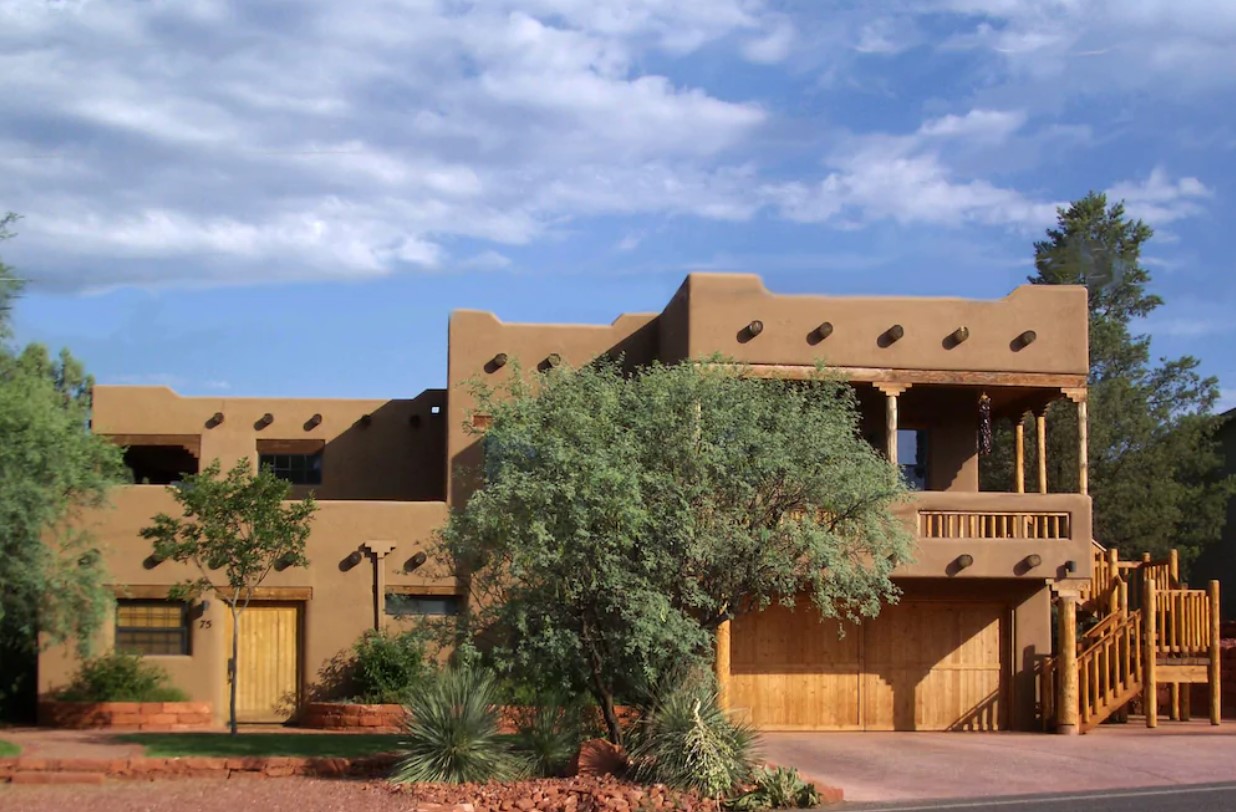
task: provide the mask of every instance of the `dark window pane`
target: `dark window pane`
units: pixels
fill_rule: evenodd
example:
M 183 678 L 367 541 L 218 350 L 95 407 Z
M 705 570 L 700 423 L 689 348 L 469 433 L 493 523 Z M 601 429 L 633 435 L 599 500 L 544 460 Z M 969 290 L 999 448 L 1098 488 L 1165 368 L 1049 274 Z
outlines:
M 408 616 L 453 616 L 459 614 L 462 604 L 461 597 L 454 595 L 436 596 L 413 595 L 389 592 L 385 596 L 385 608 L 386 614 L 397 617 Z

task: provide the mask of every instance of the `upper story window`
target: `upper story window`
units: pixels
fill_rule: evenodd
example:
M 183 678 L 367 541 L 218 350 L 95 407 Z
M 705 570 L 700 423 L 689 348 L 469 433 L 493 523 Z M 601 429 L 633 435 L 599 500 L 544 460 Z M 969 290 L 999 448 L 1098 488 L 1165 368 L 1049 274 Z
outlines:
M 257 446 L 260 467 L 270 469 L 275 476 L 296 485 L 321 485 L 323 480 L 323 460 L 325 444 L 323 440 L 307 439 L 258 439 Z
M 270 469 L 276 477 L 298 485 L 320 485 L 322 481 L 322 468 L 323 456 L 322 452 L 308 454 L 259 454 L 259 463 L 261 467 Z
M 119 599 L 117 603 L 115 627 L 115 649 L 120 652 L 144 655 L 189 655 L 190 650 L 188 607 L 186 603 L 163 600 L 139 600 Z
M 199 473 L 200 437 L 191 435 L 109 435 L 110 441 L 125 447 L 123 459 L 133 478 L 134 484 L 167 485 L 178 482 L 186 475 Z

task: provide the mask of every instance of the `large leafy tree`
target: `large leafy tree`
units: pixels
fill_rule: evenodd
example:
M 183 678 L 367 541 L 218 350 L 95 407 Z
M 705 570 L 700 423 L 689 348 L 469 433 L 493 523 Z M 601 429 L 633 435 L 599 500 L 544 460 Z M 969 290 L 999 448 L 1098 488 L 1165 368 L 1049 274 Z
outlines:
M 120 449 L 88 431 L 92 379 L 66 350 L 53 359 L 40 344 L 17 349 L 6 342 L 10 335 L 8 314 L 21 286 L 10 269 L 0 264 L 0 605 L 0 699 L 7 717 L 31 707 L 38 645 L 74 641 L 85 654 L 112 605 L 99 552 L 78 521 L 85 510 L 105 505 L 107 489 L 125 477 Z M 0 238 L 10 236 L 7 227 L 17 219 L 11 215 L 0 218 Z
M 725 364 L 655 365 L 626 374 L 614 363 L 574 370 L 558 369 L 532 379 L 518 373 L 501 389 L 477 388 L 478 412 L 490 417 L 484 438 L 485 482 L 442 531 L 445 550 L 470 577 L 473 632 L 485 634 L 499 663 L 527 679 L 590 693 L 602 710 L 610 738 L 621 742 L 622 732 L 614 710 L 615 698 L 693 663 L 710 661 L 714 628 L 730 618 L 806 592 L 825 616 L 856 618 L 874 615 L 898 593 L 888 576 L 897 561 L 909 558 L 912 538 L 889 509 L 905 492 L 899 476 L 859 434 L 856 400 L 850 386 L 823 376 L 804 382 L 759 379 Z
M 1186 564 L 1219 535 L 1233 481 L 1219 475 L 1221 461 L 1215 435 L 1218 418 L 1211 414 L 1219 393 L 1217 379 L 1198 374 L 1199 361 L 1191 356 L 1151 360 L 1151 336 L 1136 331 L 1141 321 L 1164 303 L 1150 289 L 1151 275 L 1140 263 L 1141 249 L 1154 233 L 1144 222 L 1128 217 L 1121 203 L 1109 204 L 1104 194 L 1092 193 L 1058 212 L 1058 222 L 1035 247 L 1035 284 L 1082 284 L 1089 288 L 1090 365 L 1088 403 L 1090 490 L 1094 505 L 1094 537 L 1102 543 L 1124 549 L 1131 555 L 1147 550 L 1158 557 L 1176 546 Z M 1066 401 L 1054 403 L 1047 413 L 1049 489 L 1074 492 L 1078 486 L 1076 410 Z M 1004 453 L 989 461 L 984 470 L 984 487 L 1006 489 L 1011 479 L 1011 458 L 1003 441 Z M 1037 465 L 1031 443 L 1029 469 Z
M 155 558 L 193 564 L 197 576 L 173 587 L 172 598 L 188 600 L 210 591 L 226 604 L 232 616 L 229 713 L 231 734 L 237 734 L 236 716 L 238 645 L 241 620 L 257 589 L 273 570 L 307 566 L 306 546 L 316 502 L 310 497 L 298 502 L 288 501 L 291 485 L 264 468 L 254 475 L 250 462 L 242 459 L 224 475 L 217 459 L 197 474 L 186 476 L 181 483 L 168 487 L 183 511 L 181 515 L 158 514 L 140 534 L 152 542 Z

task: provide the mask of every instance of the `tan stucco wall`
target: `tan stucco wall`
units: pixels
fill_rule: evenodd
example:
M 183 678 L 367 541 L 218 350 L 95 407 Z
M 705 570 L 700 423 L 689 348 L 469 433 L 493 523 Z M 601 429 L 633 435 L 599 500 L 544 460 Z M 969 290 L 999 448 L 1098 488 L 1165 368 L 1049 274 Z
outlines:
M 305 603 L 301 668 L 307 688 L 311 690 L 322 668 L 374 624 L 374 566 L 369 555 L 351 569 L 343 561 L 367 542 L 392 542 L 395 548 L 382 562 L 387 586 L 419 587 L 435 593 L 454 589 L 454 580 L 438 570 L 432 561 L 408 574 L 403 571 L 406 561 L 418 551 L 430 551 L 434 533 L 447 519 L 444 502 L 322 501 L 315 515 L 306 553 L 311 566 L 271 573 L 262 586 L 312 588 L 312 598 Z M 175 501 L 164 486 L 125 486 L 113 491 L 113 508 L 96 511 L 84 519 L 103 555 L 110 582 L 122 587 L 169 586 L 196 576 L 191 566 L 166 562 L 149 567 L 150 544 L 137 535 L 157 512 L 175 512 Z M 216 716 L 223 719 L 227 652 L 225 603 L 208 595 L 209 606 L 192 628 L 191 656 L 151 658 L 167 669 L 175 684 L 190 694 L 190 699 L 215 702 Z M 41 693 L 65 684 L 77 664 L 63 648 L 44 655 L 40 660 L 39 687 Z M 108 627 L 102 639 L 104 649 L 111 642 L 112 632 Z
M 822 359 L 831 366 L 920 370 L 1062 373 L 1083 374 L 1088 372 L 1087 334 L 1088 323 L 1086 290 L 1077 286 L 1021 286 L 1002 299 L 990 301 L 947 298 L 903 297 L 848 297 L 772 294 L 757 275 L 694 273 L 684 283 L 688 305 L 688 356 L 698 358 L 718 353 L 746 363 L 811 365 Z M 895 323 L 904 326 L 904 338 L 882 348 L 878 338 Z M 970 329 L 970 339 L 948 350 L 945 337 L 962 325 Z M 1009 344 L 1024 330 L 1035 330 L 1038 340 L 1017 352 Z M 833 323 L 833 334 L 815 345 L 808 335 L 824 321 Z M 741 332 L 753 320 L 763 321 L 763 332 L 746 341 Z
M 240 459 L 257 460 L 257 440 L 324 440 L 323 484 L 312 489 L 320 499 L 444 499 L 445 390 L 427 390 L 414 399 L 382 400 L 181 397 L 167 387 L 127 387 L 99 385 L 95 388 L 92 431 L 107 435 L 200 435 L 202 466 L 217 457 L 226 469 Z M 267 412 L 275 419 L 270 425 L 258 429 L 256 422 Z M 223 413 L 223 423 L 210 428 L 207 423 L 215 413 Z M 314 414 L 321 414 L 322 422 L 310 428 L 306 425 Z M 302 488 L 295 495 L 301 497 L 310 489 Z M 360 423 L 364 415 L 371 417 L 367 425 Z M 418 425 L 412 425 L 412 416 L 419 417 Z

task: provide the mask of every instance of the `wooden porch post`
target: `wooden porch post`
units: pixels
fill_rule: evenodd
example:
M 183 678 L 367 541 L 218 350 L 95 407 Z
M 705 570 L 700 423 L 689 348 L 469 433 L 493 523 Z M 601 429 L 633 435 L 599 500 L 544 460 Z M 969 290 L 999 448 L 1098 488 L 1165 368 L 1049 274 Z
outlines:
M 1143 649 L 1144 667 L 1143 702 L 1145 706 L 1146 724 L 1147 728 L 1156 728 L 1158 721 L 1158 699 L 1157 695 L 1158 683 L 1156 671 L 1157 656 L 1156 611 L 1156 595 L 1153 577 L 1143 577 L 1143 624 L 1144 632 Z
M 731 620 L 726 620 L 717 627 L 715 643 L 716 647 L 715 667 L 718 690 L 718 704 L 722 710 L 729 710 L 729 687 L 731 663 L 730 644 Z
M 1208 585 L 1210 617 L 1210 644 L 1208 670 L 1208 678 L 1210 701 L 1210 724 L 1215 725 L 1221 724 L 1221 672 L 1220 649 L 1220 584 L 1218 580 L 1211 580 Z
M 1066 735 L 1074 735 L 1078 734 L 1079 698 L 1079 679 L 1077 663 L 1076 614 L 1077 597 L 1069 594 L 1060 594 L 1058 601 L 1058 643 L 1059 647 L 1058 664 L 1059 687 L 1057 732 Z
M 1037 455 L 1037 478 L 1038 492 L 1043 494 L 1047 493 L 1047 460 L 1045 407 L 1035 412 Z
M 895 467 L 899 465 L 897 444 L 899 419 L 898 414 L 898 396 L 907 389 L 910 385 L 882 382 L 878 382 L 873 385 L 886 396 L 886 455 L 891 464 Z
M 1015 493 L 1025 493 L 1025 436 L 1023 415 L 1020 415 L 1015 424 Z
M 1109 612 L 1112 614 L 1118 614 L 1122 612 L 1121 597 L 1121 593 L 1118 562 L 1118 552 L 1117 548 L 1110 548 L 1106 551 L 1108 564 L 1109 580 L 1112 586 L 1111 594 L 1109 600 Z
M 1082 496 L 1088 494 L 1088 417 L 1087 403 L 1084 397 L 1077 402 L 1078 416 L 1078 427 L 1079 492 Z

